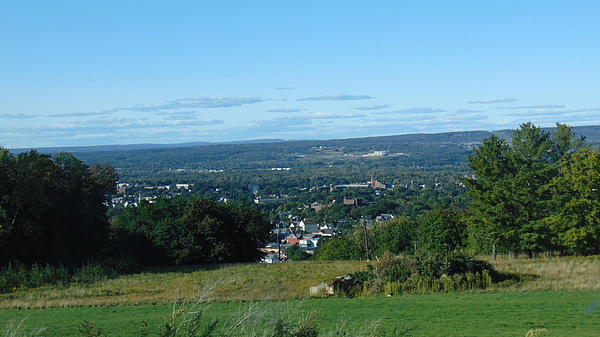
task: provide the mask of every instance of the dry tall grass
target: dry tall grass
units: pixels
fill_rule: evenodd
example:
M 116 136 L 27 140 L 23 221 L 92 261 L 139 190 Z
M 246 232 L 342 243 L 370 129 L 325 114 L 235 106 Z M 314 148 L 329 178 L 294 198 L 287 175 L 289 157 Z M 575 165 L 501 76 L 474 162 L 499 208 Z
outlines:
M 125 276 L 115 279 L 109 279 L 92 284 L 75 284 L 65 287 L 44 287 L 33 289 L 19 289 L 13 293 L 0 295 L 0 309 L 24 308 L 41 308 L 87 306 L 133 305 L 146 304 L 170 304 L 175 297 L 185 302 L 197 298 L 199 292 L 211 289 L 211 300 L 220 301 L 275 300 L 284 300 L 309 296 L 309 287 L 328 281 L 335 277 L 360 270 L 365 270 L 368 262 L 351 261 L 329 262 L 289 262 L 277 264 L 260 264 L 226 265 L 211 269 L 201 268 L 186 271 L 146 273 Z
M 289 262 L 271 265 L 263 264 L 228 265 L 210 269 L 200 267 L 193 269 L 165 272 L 148 272 L 105 280 L 92 284 L 74 284 L 64 287 L 56 286 L 31 289 L 19 289 L 13 293 L 0 295 L 0 309 L 127 305 L 154 304 L 172 304 L 174 297 L 184 301 L 191 301 L 198 297 L 199 293 L 207 289 L 211 291 L 211 301 L 284 300 L 309 296 L 309 287 L 328 281 L 335 277 L 366 269 L 368 262 L 350 261 L 328 262 L 306 261 L 304 262 Z M 525 281 L 505 287 L 489 288 L 485 291 L 533 291 L 544 290 L 567 291 L 600 290 L 600 257 L 561 258 L 557 257 L 535 259 L 499 257 L 496 261 L 490 261 L 498 271 L 528 276 Z
M 588 257 L 551 257 L 535 259 L 519 258 L 515 259 L 507 256 L 503 256 L 494 261 L 489 260 L 497 271 L 523 275 L 527 281 L 519 283 L 507 288 L 507 290 L 536 291 L 544 290 L 565 291 L 573 291 L 600 290 L 600 257 L 596 256 Z

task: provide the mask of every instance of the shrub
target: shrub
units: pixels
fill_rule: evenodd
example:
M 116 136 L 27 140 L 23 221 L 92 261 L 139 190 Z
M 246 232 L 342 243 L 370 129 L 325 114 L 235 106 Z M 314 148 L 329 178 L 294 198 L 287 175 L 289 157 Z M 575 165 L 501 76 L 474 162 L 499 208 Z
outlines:
M 129 261 L 119 260 L 107 260 L 99 263 L 84 264 L 70 272 L 68 268 L 62 266 L 54 266 L 47 264 L 43 266 L 37 263 L 27 266 L 20 262 L 11 262 L 5 267 L 0 269 L 0 293 L 5 293 L 14 291 L 20 288 L 35 288 L 47 285 L 55 285 L 68 284 L 73 282 L 84 283 L 91 283 L 108 278 L 114 278 L 127 273 L 131 273 L 138 270 L 137 266 Z
M 492 285 L 496 273 L 488 262 L 474 259 L 461 254 L 454 253 L 444 256 L 435 252 L 420 251 L 414 256 L 395 255 L 388 252 L 384 253 L 377 268 L 371 268 L 366 271 L 357 272 L 351 276 L 367 285 L 367 291 L 362 293 L 378 294 L 383 292 L 388 295 L 403 293 L 417 293 L 462 291 L 473 289 L 484 289 Z
M 90 265 L 84 265 L 80 267 L 75 269 L 73 276 L 73 281 L 79 283 L 92 283 L 103 279 L 108 277 L 103 267 L 97 264 Z

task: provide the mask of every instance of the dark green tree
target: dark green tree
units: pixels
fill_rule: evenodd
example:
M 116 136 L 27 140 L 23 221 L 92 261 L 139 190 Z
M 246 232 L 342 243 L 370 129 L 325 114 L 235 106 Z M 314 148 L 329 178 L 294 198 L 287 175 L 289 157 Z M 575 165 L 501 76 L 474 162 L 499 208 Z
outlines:
M 144 264 L 179 264 L 229 262 L 253 262 L 259 260 L 263 253 L 258 249 L 266 243 L 270 235 L 270 224 L 264 220 L 264 214 L 247 202 L 219 203 L 207 198 L 173 199 L 159 198 L 153 203 L 143 202 L 136 207 L 128 207 L 119 218 L 115 228 L 119 234 L 120 247 L 134 247 L 130 252 Z M 148 259 L 146 250 L 152 253 Z
M 562 161 L 562 175 L 554 180 L 557 198 L 560 198 L 561 206 L 557 212 L 547 218 L 547 222 L 556 235 L 554 239 L 557 246 L 571 253 L 582 254 L 600 254 L 600 153 L 590 148 L 584 148 L 573 153 L 571 160 Z
M 286 254 L 291 261 L 299 261 L 308 260 L 310 257 L 310 255 L 304 251 L 300 249 L 300 247 L 296 244 L 294 244 L 286 249 Z
M 358 260 L 364 257 L 360 249 L 357 249 L 356 245 L 349 238 L 345 236 L 338 237 L 334 237 L 329 240 L 321 247 L 315 252 L 314 258 L 317 260 L 327 261 L 344 260 Z
M 513 132 L 513 136 L 510 144 L 495 136 L 485 139 L 482 145 L 475 149 L 475 153 L 468 158 L 476 177 L 463 179 L 468 188 L 468 194 L 471 198 L 470 208 L 472 215 L 469 220 L 469 231 L 472 242 L 495 244 L 514 253 L 524 252 L 530 255 L 555 248 L 552 243 L 555 234 L 549 227 L 545 219 L 557 211 L 556 199 L 551 189 L 551 180 L 560 175 L 559 163 L 569 158 L 573 152 L 584 145 L 584 139 L 576 139 L 570 127 L 557 123 L 557 131 L 550 133 L 527 122 Z
M 465 210 L 453 209 L 445 209 L 441 210 L 435 210 L 428 213 L 419 220 L 419 247 L 429 251 L 436 251 L 441 253 L 454 251 L 460 249 L 466 248 L 468 232 L 467 234 L 466 215 Z
M 169 199 L 160 197 L 155 199 L 153 203 L 143 200 L 135 206 L 127 207 L 117 218 L 113 226 L 114 235 L 115 253 L 122 258 L 133 258 L 145 265 L 161 265 L 170 264 L 175 261 L 168 252 L 171 248 L 172 238 L 175 234 L 174 229 L 178 226 L 176 222 L 184 212 L 186 204 L 185 200 L 181 198 Z
M 5 149 L 0 149 L 0 244 L 1 254 L 0 263 L 4 264 L 16 260 L 26 263 L 50 263 L 71 266 L 106 256 L 109 245 L 109 223 L 106 215 L 110 194 L 115 191 L 117 176 L 109 165 L 98 165 L 90 168 L 70 154 L 62 153 L 52 157 L 33 151 L 22 153 L 15 157 Z
M 414 252 L 414 248 L 417 243 L 418 237 L 418 224 L 415 222 L 405 217 L 398 217 L 391 220 L 375 224 L 371 230 L 372 232 L 372 240 L 371 245 L 376 257 L 377 256 L 383 256 L 384 253 L 388 251 L 395 254 L 406 253 L 410 253 Z

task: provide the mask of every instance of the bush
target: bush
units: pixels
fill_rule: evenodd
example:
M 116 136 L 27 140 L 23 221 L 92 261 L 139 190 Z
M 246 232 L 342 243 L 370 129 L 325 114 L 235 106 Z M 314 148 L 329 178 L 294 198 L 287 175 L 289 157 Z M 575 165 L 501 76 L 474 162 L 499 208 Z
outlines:
M 74 274 L 73 272 L 72 280 L 77 283 L 93 283 L 103 279 L 108 278 L 108 275 L 104 267 L 99 264 L 87 264 L 75 269 Z
M 42 267 L 36 263 L 29 267 L 25 267 L 21 262 L 16 262 L 14 263 L 9 263 L 8 266 L 0 270 L 0 292 L 4 293 L 13 291 L 19 288 L 34 288 L 46 285 L 52 285 L 70 282 L 70 277 L 68 269 L 61 266 L 57 267 L 47 265 Z
M 11 262 L 5 267 L 0 269 L 0 293 L 5 293 L 12 292 L 20 288 L 35 288 L 47 285 L 65 285 L 73 282 L 82 283 L 91 283 L 108 278 L 114 278 L 127 273 L 132 273 L 138 270 L 136 265 L 124 260 L 107 260 L 102 263 L 97 263 L 85 264 L 80 267 L 74 268 L 71 273 L 68 268 L 62 266 L 54 266 L 47 264 L 44 266 L 35 263 L 29 266 L 19 262 Z
M 365 271 L 361 271 L 352 275 L 356 280 L 360 280 L 366 287 L 366 293 L 376 294 L 384 292 L 387 296 L 403 293 L 417 293 L 462 291 L 473 289 L 484 289 L 492 285 L 497 274 L 488 262 L 474 259 L 460 254 L 453 254 L 446 256 L 433 252 L 422 251 L 413 256 L 395 255 L 389 252 L 384 253 L 377 268 L 372 267 Z

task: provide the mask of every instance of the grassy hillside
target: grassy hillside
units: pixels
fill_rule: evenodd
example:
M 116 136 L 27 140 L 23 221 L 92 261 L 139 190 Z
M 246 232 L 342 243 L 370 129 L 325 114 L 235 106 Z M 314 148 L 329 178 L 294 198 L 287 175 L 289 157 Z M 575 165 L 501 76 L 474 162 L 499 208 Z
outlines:
M 494 261 L 497 270 L 527 275 L 525 282 L 479 291 L 386 297 L 382 296 L 352 299 L 337 297 L 322 299 L 300 300 L 308 296 L 308 287 L 346 273 L 366 268 L 367 262 L 293 262 L 270 265 L 249 265 L 200 266 L 168 271 L 160 270 L 105 280 L 92 284 L 76 284 L 66 287 L 52 287 L 36 289 L 20 289 L 11 294 L 5 294 L 0 297 L 0 306 L 6 310 L 0 310 L 0 322 L 12 323 L 12 330 L 24 332 L 48 329 L 43 336 L 82 336 L 76 331 L 83 321 L 93 321 L 110 336 L 138 336 L 141 322 L 146 321 L 152 336 L 172 312 L 199 297 L 215 300 L 198 304 L 206 310 L 206 321 L 219 316 L 219 329 L 225 329 L 241 317 L 252 318 L 253 326 L 266 326 L 260 320 L 271 321 L 282 317 L 294 321 L 315 310 L 323 333 L 341 331 L 357 337 L 377 324 L 388 332 L 395 327 L 414 328 L 411 336 L 524 336 L 531 329 L 544 328 L 549 331 L 543 336 L 596 336 L 598 321 L 597 304 L 600 300 L 600 257 L 578 258 L 510 259 L 506 257 Z M 24 308 L 47 308 L 30 310 Z
M 351 261 L 343 262 L 293 262 L 278 264 L 249 264 L 187 267 L 170 270 L 158 270 L 106 280 L 92 284 L 74 284 L 62 287 L 45 287 L 34 289 L 19 289 L 13 293 L 0 295 L 0 308 L 6 309 L 17 308 L 36 308 L 156 304 L 165 304 L 172 303 L 173 299 L 190 300 L 196 298 L 201 291 L 211 290 L 210 299 L 217 301 L 275 300 L 284 300 L 309 296 L 309 287 L 320 284 L 338 276 L 365 269 L 368 262 Z
M 302 298 L 309 296 L 309 287 L 326 282 L 338 276 L 366 269 L 368 262 L 353 261 L 325 262 L 307 261 L 276 264 L 250 264 L 188 267 L 171 270 L 158 270 L 106 280 L 92 284 L 74 284 L 67 286 L 44 287 L 36 289 L 19 289 L 13 293 L 0 295 L 0 309 L 94 306 L 158 304 L 172 303 L 173 299 L 190 300 L 195 298 L 203 291 L 210 290 L 210 299 L 216 301 L 283 300 Z M 498 271 L 524 275 L 524 281 L 511 283 L 490 289 L 487 291 L 510 292 L 550 290 L 557 291 L 600 291 L 600 258 L 596 257 L 579 258 L 511 259 L 502 257 L 492 263 Z

